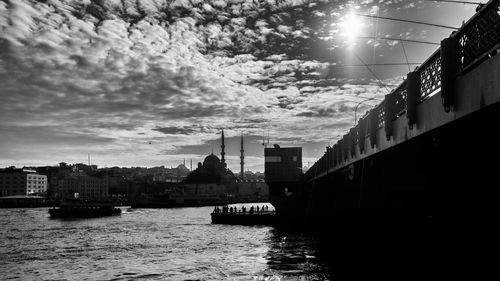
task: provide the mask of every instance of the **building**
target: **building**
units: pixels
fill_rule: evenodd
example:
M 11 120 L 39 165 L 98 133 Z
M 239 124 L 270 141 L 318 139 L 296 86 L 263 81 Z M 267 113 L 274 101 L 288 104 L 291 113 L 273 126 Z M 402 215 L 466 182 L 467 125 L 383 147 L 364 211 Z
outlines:
M 225 163 L 221 161 L 218 157 L 213 154 L 209 154 L 204 160 L 203 163 L 198 163 L 198 168 L 186 176 L 185 183 L 190 184 L 203 184 L 212 183 L 226 185 L 236 182 L 236 178 L 230 170 L 225 167 Z
M 47 191 L 47 176 L 38 174 L 36 171 L 26 169 L 22 169 L 8 168 L 0 172 L 0 196 L 29 195 L 45 195 Z
M 239 199 L 243 202 L 248 201 L 269 201 L 269 186 L 265 183 L 263 179 L 246 179 L 244 180 L 238 180 L 237 185 L 238 191 L 237 191 Z
M 89 176 L 83 173 L 71 173 L 67 175 L 58 179 L 57 186 L 57 192 L 60 198 L 65 199 L 70 198 L 74 198 L 95 199 L 108 197 L 109 188 L 109 184 L 107 180 L 102 178 Z
M 297 182 L 301 180 L 303 175 L 302 168 L 302 147 L 286 147 L 282 148 L 275 144 L 275 148 L 265 148 L 265 176 L 266 182 Z
M 222 130 L 221 141 L 221 157 L 220 159 L 215 155 L 213 153 L 207 156 L 202 163 L 198 163 L 198 168 L 188 174 L 184 181 L 184 182 L 188 187 L 188 189 L 193 189 L 193 185 L 197 193 L 204 191 L 210 193 L 224 193 L 228 194 L 235 193 L 237 188 L 236 184 L 237 178 L 227 167 L 227 163 L 225 161 L 225 154 L 224 133 Z
M 274 145 L 274 148 L 265 148 L 265 181 L 269 187 L 269 201 L 276 209 L 278 215 L 285 214 L 290 214 L 289 218 L 292 220 L 297 219 L 302 214 L 303 200 L 308 195 L 303 193 L 302 184 L 303 179 L 302 162 L 302 147 L 287 147 L 283 148 L 278 145 Z

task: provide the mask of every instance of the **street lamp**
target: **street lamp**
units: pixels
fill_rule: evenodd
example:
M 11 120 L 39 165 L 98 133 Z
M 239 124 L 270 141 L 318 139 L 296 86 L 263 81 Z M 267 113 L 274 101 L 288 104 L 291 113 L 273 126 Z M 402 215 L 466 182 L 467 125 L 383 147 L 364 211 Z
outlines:
M 357 111 L 360 105 L 368 101 L 376 100 L 376 98 L 372 98 L 374 97 L 358 102 L 355 108 L 354 115 L 354 126 L 356 126 L 357 118 Z M 367 104 L 365 104 L 371 106 L 369 107 L 373 107 L 376 105 Z

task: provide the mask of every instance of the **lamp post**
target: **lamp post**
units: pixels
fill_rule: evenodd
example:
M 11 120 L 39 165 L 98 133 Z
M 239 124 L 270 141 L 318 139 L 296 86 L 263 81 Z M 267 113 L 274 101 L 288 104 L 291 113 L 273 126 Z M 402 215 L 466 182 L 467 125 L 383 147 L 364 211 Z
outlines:
M 354 126 L 356 126 L 357 118 L 357 111 L 360 105 L 368 101 L 375 100 L 375 98 L 368 98 L 370 99 L 363 100 L 357 103 L 356 108 L 355 106 L 354 117 Z M 366 105 L 369 105 L 370 107 L 374 107 L 374 105 L 368 104 Z

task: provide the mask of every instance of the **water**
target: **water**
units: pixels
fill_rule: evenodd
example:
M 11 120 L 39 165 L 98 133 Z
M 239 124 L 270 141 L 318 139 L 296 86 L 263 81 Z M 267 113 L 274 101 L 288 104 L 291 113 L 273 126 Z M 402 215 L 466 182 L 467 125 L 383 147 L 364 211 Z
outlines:
M 0 271 L 2 280 L 327 280 L 335 279 L 325 261 L 318 257 L 317 242 L 313 237 L 300 231 L 283 229 L 270 226 L 246 226 L 212 225 L 210 219 L 211 207 L 168 209 L 132 209 L 123 206 L 121 216 L 72 220 L 53 219 L 49 217 L 47 208 L 27 209 L 0 209 Z

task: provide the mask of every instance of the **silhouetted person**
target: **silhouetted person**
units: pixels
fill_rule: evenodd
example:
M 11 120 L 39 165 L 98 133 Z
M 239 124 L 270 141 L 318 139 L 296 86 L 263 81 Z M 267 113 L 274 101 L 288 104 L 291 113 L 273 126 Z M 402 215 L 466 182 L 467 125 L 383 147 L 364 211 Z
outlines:
M 257 213 L 259 213 L 260 212 L 259 207 L 258 205 L 256 208 Z

